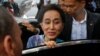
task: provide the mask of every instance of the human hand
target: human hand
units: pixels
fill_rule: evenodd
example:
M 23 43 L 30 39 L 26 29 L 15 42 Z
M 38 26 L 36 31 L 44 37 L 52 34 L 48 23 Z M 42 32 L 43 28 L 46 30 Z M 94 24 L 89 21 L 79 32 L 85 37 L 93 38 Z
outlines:
M 46 41 L 45 43 L 48 48 L 55 48 L 56 44 L 56 42 L 54 41 Z
M 36 30 L 36 29 L 33 25 L 29 23 L 30 22 L 25 20 L 22 22 L 22 26 L 23 24 L 27 29 L 28 30 L 32 32 L 35 32 Z

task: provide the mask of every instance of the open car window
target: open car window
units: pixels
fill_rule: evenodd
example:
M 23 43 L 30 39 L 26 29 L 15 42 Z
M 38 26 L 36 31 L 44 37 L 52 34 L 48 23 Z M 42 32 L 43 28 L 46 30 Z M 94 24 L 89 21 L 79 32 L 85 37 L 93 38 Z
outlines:
M 28 21 L 36 26 L 38 25 L 38 22 L 36 18 L 35 17 L 38 11 L 37 7 L 35 4 L 33 7 L 32 0 L 15 0 L 16 4 L 17 2 L 20 9 L 20 14 L 21 12 L 20 16 L 16 17 L 15 15 L 15 18 L 19 25 L 23 33 L 21 34 L 23 34 L 21 38 L 22 38 L 23 46 L 24 48 L 22 52 L 23 55 L 31 55 L 32 56 L 33 54 L 37 56 L 38 55 L 42 55 L 40 54 L 44 55 L 48 55 L 47 56 L 51 54 L 52 55 L 54 56 L 54 52 L 56 56 L 57 56 L 57 53 L 59 55 L 66 56 L 67 54 L 66 55 L 67 51 L 69 55 L 70 54 L 76 52 L 76 50 L 81 51 L 83 50 L 94 53 L 94 52 L 98 52 L 96 51 L 98 50 L 100 46 L 98 45 L 100 45 L 100 41 L 98 40 L 82 40 L 72 41 L 60 43 L 57 44 L 55 48 L 51 49 L 50 49 L 46 46 L 44 46 L 44 45 L 32 48 L 27 49 L 26 47 L 28 39 L 30 39 L 28 38 L 34 34 L 30 32 L 25 29 L 27 28 L 20 24 L 24 21 L 22 20 L 27 20 Z M 57 0 L 52 0 L 51 4 L 52 3 L 56 3 L 57 5 Z M 28 31 L 28 35 L 27 33 Z M 84 52 L 80 52 L 82 53 Z M 78 49 L 79 47 L 79 50 Z
M 35 4 L 31 2 L 34 0 L 16 0 L 14 1 L 18 4 L 19 12 L 21 13 L 16 16 L 14 16 L 22 31 L 22 36 L 21 36 L 23 44 L 23 48 L 24 48 L 22 52 L 22 55 L 25 56 L 23 55 L 28 56 L 45 56 L 43 55 L 48 56 L 58 56 L 56 55 L 63 56 L 67 56 L 69 54 L 70 55 L 76 52 L 78 52 L 75 54 L 77 54 L 81 51 L 80 55 L 81 54 L 87 54 L 87 52 L 90 52 L 88 54 L 99 54 L 100 56 L 100 49 L 99 51 L 100 47 L 100 40 L 81 40 L 71 41 L 59 43 L 57 43 L 55 48 L 49 48 L 46 46 L 45 45 L 33 47 L 34 48 L 29 48 L 27 49 L 26 47 L 29 37 L 33 35 L 35 33 L 33 33 L 29 31 L 27 31 L 26 27 L 22 25 L 22 23 L 24 20 L 27 21 L 32 24 L 36 27 L 38 27 L 38 22 L 36 18 L 35 18 L 38 11 L 37 6 L 32 4 Z M 52 3 L 57 3 L 57 0 L 52 0 L 51 4 Z M 7 1 L 9 0 L 3 0 L 3 2 Z M 36 1 L 38 0 L 35 0 Z
M 33 0 L 15 0 L 16 3 L 18 3 L 21 12 L 21 16 L 20 17 L 15 17 L 16 21 L 18 22 L 19 25 L 19 24 L 23 32 L 23 35 L 22 35 L 22 41 L 24 46 L 24 50 L 26 50 L 26 45 L 27 45 L 27 42 L 30 36 L 32 36 L 34 34 L 26 30 L 26 27 L 22 26 L 21 23 L 23 20 L 26 20 L 33 24 L 36 26 L 38 25 L 38 22 L 37 19 L 35 17 L 38 11 L 37 6 L 36 5 L 34 6 L 32 5 L 32 2 Z M 51 3 L 57 3 L 57 0 L 51 0 Z M 29 33 L 27 34 L 27 32 Z M 37 0 L 36 0 L 37 1 Z M 29 35 L 29 36 L 28 36 Z

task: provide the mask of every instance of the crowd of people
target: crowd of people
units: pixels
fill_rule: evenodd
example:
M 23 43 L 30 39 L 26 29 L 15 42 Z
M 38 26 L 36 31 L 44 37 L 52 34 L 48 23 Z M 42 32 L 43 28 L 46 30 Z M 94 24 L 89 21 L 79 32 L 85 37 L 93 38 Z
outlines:
M 92 10 L 92 11 L 87 8 L 86 7 L 87 4 L 91 4 L 89 3 L 95 0 L 58 0 L 58 4 L 50 4 L 49 5 L 50 1 L 45 5 L 43 5 L 39 7 L 40 9 L 36 17 L 38 21 L 38 26 L 41 32 L 42 32 L 41 34 L 37 34 L 38 32 L 38 30 L 36 30 L 35 25 L 30 24 L 29 22 L 27 23 L 22 22 L 22 26 L 23 24 L 27 29 L 28 30 L 35 33 L 34 35 L 28 36 L 28 40 L 26 46 L 23 47 L 25 48 L 30 48 L 42 45 L 45 45 L 49 47 L 50 48 L 54 48 L 57 43 L 59 43 L 74 40 L 78 40 L 91 39 L 95 39 L 99 40 L 100 38 L 100 15 L 99 13 L 95 13 L 93 12 L 97 10 L 95 9 Z M 24 37 L 21 39 L 22 34 L 21 30 L 19 26 L 14 19 L 14 13 L 19 13 L 19 11 L 17 12 L 13 12 L 17 9 L 12 10 L 13 7 L 10 6 L 6 4 L 8 4 L 8 2 L 6 2 L 2 5 L 4 6 L 0 6 L 0 43 L 0 56 L 21 56 L 21 51 L 22 53 L 23 46 L 21 41 L 22 39 L 23 41 Z M 11 9 L 11 10 L 8 9 L 8 6 Z M 13 3 L 11 3 L 11 1 L 10 4 L 14 4 Z M 15 1 L 11 0 L 12 1 L 14 2 Z
M 99 19 L 100 17 L 99 13 L 94 13 L 94 10 L 93 7 L 91 11 L 90 8 L 92 7 L 88 7 L 90 6 L 89 4 L 95 0 L 91 1 L 93 0 L 81 0 L 83 1 L 79 0 L 80 1 L 74 0 L 63 0 L 65 1 L 61 0 L 58 0 L 58 5 L 55 5 L 57 7 L 58 7 L 63 10 L 64 15 L 63 19 L 64 21 L 64 17 L 66 22 L 62 22 L 64 23 L 64 25 L 63 27 L 65 28 L 61 28 L 59 29 L 63 29 L 61 32 L 61 34 L 55 37 L 56 38 L 51 40 L 53 40 L 55 41 L 49 41 L 51 42 L 47 41 L 45 43 L 45 37 L 46 39 L 50 37 L 46 37 L 49 35 L 51 35 L 47 32 L 45 34 L 45 30 L 42 28 L 46 28 L 44 27 L 42 27 L 40 23 L 40 25 L 43 32 L 43 35 L 38 36 L 37 34 L 36 36 L 34 35 L 30 37 L 29 38 L 28 42 L 27 43 L 27 48 L 32 47 L 34 47 L 38 45 L 43 45 L 43 43 L 50 47 L 51 45 L 51 47 L 53 46 L 54 48 L 54 44 L 57 42 L 55 40 L 57 38 L 59 38 L 64 41 L 76 40 L 89 39 L 99 39 L 99 33 L 97 33 L 98 30 L 94 28 L 97 28 L 95 25 Z M 37 15 L 39 16 L 37 16 L 38 22 L 40 18 L 46 19 L 44 18 L 46 11 L 48 11 L 50 9 L 49 6 L 53 6 L 53 5 L 47 5 L 42 7 Z M 49 28 L 53 26 L 50 25 L 52 25 L 55 23 L 51 24 L 53 22 L 49 22 L 50 26 L 48 28 L 52 33 L 52 34 L 54 33 L 52 32 L 57 30 L 55 25 L 55 27 L 53 27 L 53 30 Z M 55 17 L 51 15 L 52 18 Z M 45 13 L 42 12 L 45 10 Z M 47 14 L 48 18 L 49 20 L 49 17 Z M 87 5 L 89 6 L 87 7 L 86 7 Z M 56 32 L 55 31 L 55 33 L 56 36 Z M 52 39 L 50 38 L 49 40 L 50 40 Z M 47 10 L 44 9 L 46 8 Z M 58 29 L 59 27 L 60 27 L 59 25 Z M 47 31 L 48 31 L 47 29 L 46 32 Z M 34 41 L 35 40 L 37 41 Z
M 7 1 L 1 0 L 0 3 L 1 1 L 1 5 L 5 7 L 9 12 L 15 16 L 20 16 L 20 9 L 17 3 L 13 0 L 9 0 Z

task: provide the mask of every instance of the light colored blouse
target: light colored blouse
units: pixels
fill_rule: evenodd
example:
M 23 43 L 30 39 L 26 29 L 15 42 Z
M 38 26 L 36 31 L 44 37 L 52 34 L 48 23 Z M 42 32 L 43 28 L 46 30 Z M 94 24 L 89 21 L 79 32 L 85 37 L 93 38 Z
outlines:
M 38 46 L 45 45 L 44 42 L 45 41 L 44 38 L 45 40 L 44 35 L 35 35 L 30 37 L 29 38 L 27 43 L 27 47 L 25 48 L 30 48 Z M 55 41 L 58 43 L 63 42 L 63 40 L 57 38 Z

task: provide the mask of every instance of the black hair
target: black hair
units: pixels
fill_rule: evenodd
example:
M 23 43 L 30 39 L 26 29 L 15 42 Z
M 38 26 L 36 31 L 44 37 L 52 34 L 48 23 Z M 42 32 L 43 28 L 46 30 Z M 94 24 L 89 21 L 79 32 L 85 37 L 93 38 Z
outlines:
M 6 9 L 7 7 L 12 9 L 12 6 L 10 2 L 3 2 L 2 7 L 3 5 Z
M 50 10 L 55 10 L 59 12 L 61 17 L 62 22 L 65 22 L 65 16 L 63 11 L 56 5 L 54 4 L 49 5 L 43 6 L 39 12 L 38 17 L 37 18 L 39 23 L 41 23 L 43 19 L 43 17 L 45 13 L 46 12 Z

